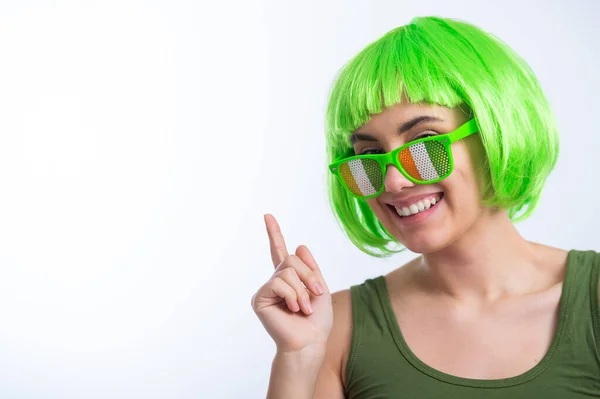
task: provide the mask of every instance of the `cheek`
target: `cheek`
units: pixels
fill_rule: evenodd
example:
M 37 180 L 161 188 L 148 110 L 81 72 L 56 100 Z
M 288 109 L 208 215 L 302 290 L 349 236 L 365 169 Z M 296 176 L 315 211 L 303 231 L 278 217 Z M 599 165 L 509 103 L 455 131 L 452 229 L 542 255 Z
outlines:
M 454 196 L 460 196 L 470 204 L 474 201 L 479 202 L 483 199 L 487 184 L 485 169 L 485 155 L 482 147 L 479 141 L 472 140 L 453 148 L 454 165 L 454 169 L 451 175 L 445 181 L 456 188 L 449 188 Z
M 386 208 L 385 210 L 384 205 L 380 204 L 375 198 L 371 198 L 366 200 L 371 209 L 375 214 L 378 219 L 383 222 L 384 222 L 382 219 L 387 217 Z
M 476 174 L 475 175 L 474 170 L 468 167 L 455 168 L 454 172 L 446 180 L 442 182 L 446 201 L 453 218 L 470 219 L 471 215 L 479 210 L 483 207 L 481 203 L 482 195 Z
M 378 220 L 389 233 L 397 237 L 398 233 L 397 229 L 392 219 L 392 215 L 390 215 L 390 211 L 386 205 L 379 203 L 376 199 L 372 198 L 366 200 L 370 208 L 373 212 Z
M 490 186 L 489 171 L 485 150 L 478 135 L 471 136 L 464 140 L 464 150 L 460 155 L 462 159 L 460 161 L 462 165 L 468 165 L 468 179 L 476 184 L 478 188 L 479 197 L 482 199 L 489 195 Z

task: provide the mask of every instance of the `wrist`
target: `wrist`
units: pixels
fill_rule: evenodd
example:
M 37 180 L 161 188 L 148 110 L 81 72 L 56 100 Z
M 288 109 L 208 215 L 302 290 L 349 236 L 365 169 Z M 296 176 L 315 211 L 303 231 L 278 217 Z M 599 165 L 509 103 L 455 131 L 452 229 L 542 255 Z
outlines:
M 310 369 L 314 368 L 319 369 L 325 357 L 326 349 L 326 345 L 322 344 L 307 347 L 297 351 L 289 351 L 278 348 L 273 362 L 287 367 L 285 368 L 302 369 Z

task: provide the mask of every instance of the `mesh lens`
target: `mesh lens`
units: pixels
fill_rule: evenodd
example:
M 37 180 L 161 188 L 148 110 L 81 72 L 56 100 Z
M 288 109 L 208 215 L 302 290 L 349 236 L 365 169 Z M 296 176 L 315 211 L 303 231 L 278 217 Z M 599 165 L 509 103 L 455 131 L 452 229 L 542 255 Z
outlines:
M 367 196 L 375 194 L 380 190 L 383 184 L 383 176 L 381 167 L 378 161 L 371 159 L 355 159 L 344 163 L 339 166 L 339 174 L 342 180 L 351 192 L 358 196 Z
M 450 162 L 448 154 L 443 144 L 435 140 L 422 142 L 411 145 L 404 149 L 399 154 L 399 161 L 408 174 L 415 179 L 423 182 L 435 180 L 448 174 L 450 170 Z

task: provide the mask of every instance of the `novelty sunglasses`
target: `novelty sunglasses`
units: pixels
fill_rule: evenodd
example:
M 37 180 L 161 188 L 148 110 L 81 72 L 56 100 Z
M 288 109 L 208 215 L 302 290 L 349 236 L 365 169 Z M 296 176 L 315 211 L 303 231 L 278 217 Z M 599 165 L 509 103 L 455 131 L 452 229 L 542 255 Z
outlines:
M 388 165 L 392 164 L 409 180 L 417 184 L 430 184 L 438 182 L 446 178 L 452 173 L 454 166 L 451 148 L 451 144 L 479 131 L 475 117 L 453 131 L 449 133 L 426 137 L 408 143 L 390 152 L 382 154 L 370 154 L 347 157 L 336 161 L 328 166 L 330 171 L 337 176 L 342 185 L 354 196 L 358 198 L 371 198 L 379 195 L 383 192 L 385 173 Z

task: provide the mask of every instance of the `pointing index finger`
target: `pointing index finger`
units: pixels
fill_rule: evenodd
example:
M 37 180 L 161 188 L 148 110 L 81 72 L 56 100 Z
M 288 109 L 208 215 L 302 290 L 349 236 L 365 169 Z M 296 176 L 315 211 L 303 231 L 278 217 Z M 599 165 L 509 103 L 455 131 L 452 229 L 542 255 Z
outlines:
M 264 217 L 265 222 L 270 244 L 271 256 L 273 263 L 275 269 L 288 255 L 285 242 L 278 223 L 272 214 L 265 214 Z

